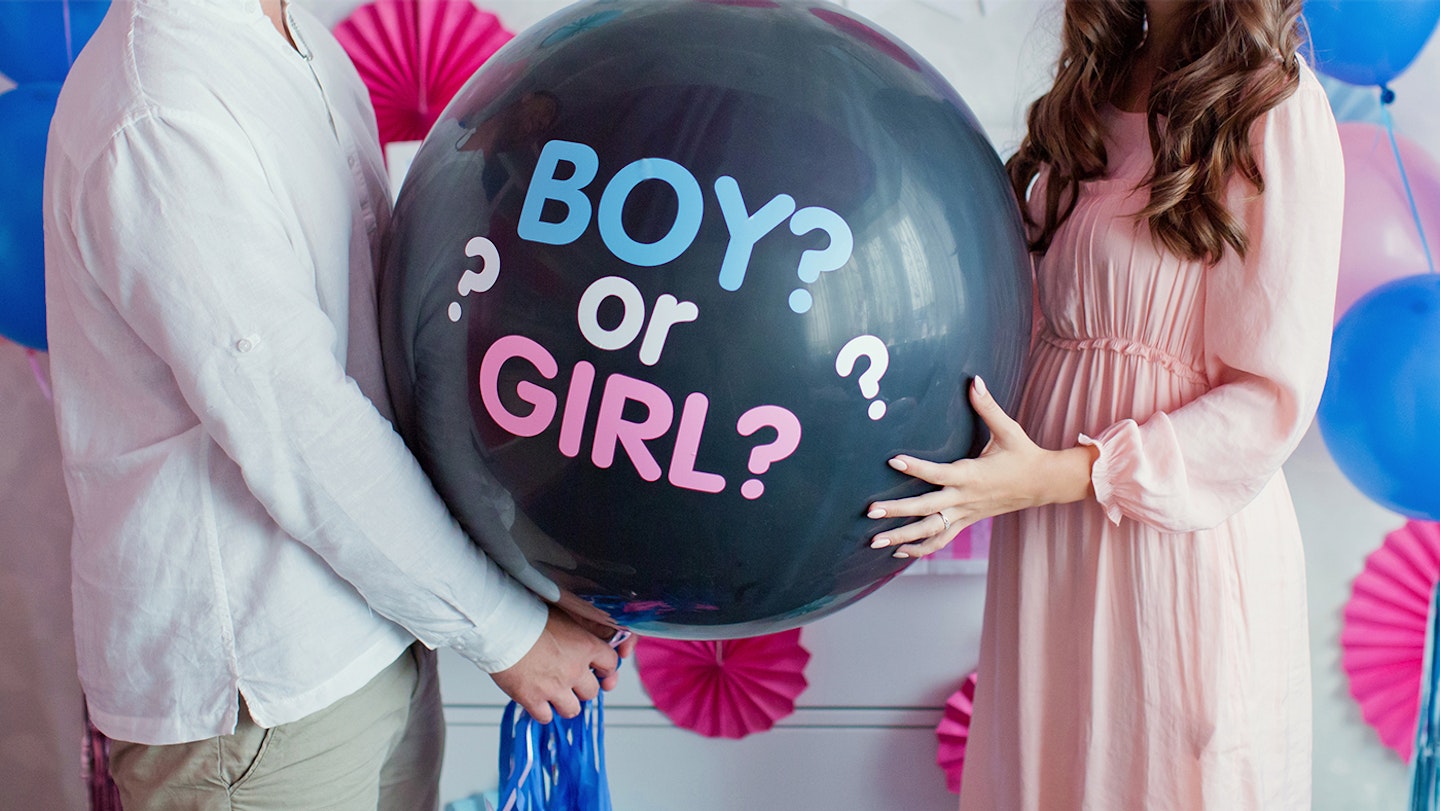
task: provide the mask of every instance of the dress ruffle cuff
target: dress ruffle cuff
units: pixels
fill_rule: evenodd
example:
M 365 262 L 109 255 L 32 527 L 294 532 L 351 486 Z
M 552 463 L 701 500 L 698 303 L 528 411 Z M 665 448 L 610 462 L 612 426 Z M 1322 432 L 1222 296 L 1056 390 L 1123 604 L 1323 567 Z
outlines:
M 1125 419 L 1107 428 L 1094 438 L 1082 433 L 1078 437 L 1078 445 L 1096 447 L 1100 453 L 1092 465 L 1091 480 L 1096 499 L 1112 524 L 1119 526 L 1123 514 L 1118 502 L 1117 484 L 1134 478 L 1134 460 L 1140 458 L 1139 449 L 1140 441 L 1138 424 L 1134 420 Z

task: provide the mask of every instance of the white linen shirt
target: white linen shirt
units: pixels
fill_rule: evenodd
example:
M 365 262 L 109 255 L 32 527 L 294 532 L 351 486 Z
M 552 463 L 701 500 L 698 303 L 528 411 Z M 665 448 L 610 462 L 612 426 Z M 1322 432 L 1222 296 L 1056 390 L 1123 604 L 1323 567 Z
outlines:
M 56 408 L 74 522 L 72 579 L 80 676 L 95 723 L 112 738 L 154 744 L 196 740 L 234 731 L 240 694 L 258 724 L 267 728 L 305 716 L 357 690 L 418 638 L 430 647 L 451 646 L 490 673 L 510 667 L 532 646 L 546 622 L 545 604 L 495 567 L 461 531 L 390 424 L 380 360 L 375 293 L 377 262 L 390 205 L 372 110 L 357 73 L 323 25 L 298 8 L 290 15 L 297 53 L 252 0 L 117 0 L 67 78 L 51 128 L 45 179 L 47 317 Z

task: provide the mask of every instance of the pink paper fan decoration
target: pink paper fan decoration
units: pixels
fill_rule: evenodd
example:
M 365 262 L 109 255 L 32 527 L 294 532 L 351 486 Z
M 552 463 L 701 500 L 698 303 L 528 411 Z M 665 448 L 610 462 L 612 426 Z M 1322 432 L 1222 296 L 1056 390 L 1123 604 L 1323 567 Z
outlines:
M 960 790 L 963 765 L 972 713 L 977 673 L 972 671 L 966 678 L 959 689 L 947 699 L 943 716 L 936 730 L 938 744 L 936 762 L 945 774 L 947 786 L 950 792 L 958 794 Z
M 445 106 L 485 60 L 513 37 L 494 14 L 481 10 L 469 0 L 375 0 L 358 8 L 335 28 L 334 34 L 351 58 L 368 89 L 375 110 L 382 144 L 423 139 Z
M 683 641 L 643 638 L 638 642 L 635 657 L 640 680 L 658 710 L 677 725 L 705 736 L 737 739 L 772 728 L 776 721 L 794 712 L 796 697 L 808 687 L 803 672 L 811 654 L 800 644 L 800 629 L 750 638 L 719 641 Z
M 1352 595 L 1344 610 L 1344 624 L 1341 636 L 1343 666 L 1348 675 L 1351 693 L 1358 702 L 1364 719 L 1377 731 L 1382 742 L 1409 761 L 1417 728 L 1419 697 L 1430 597 L 1440 575 L 1440 522 L 1408 521 L 1404 527 L 1388 534 L 1382 546 L 1367 557 L 1365 567 L 1353 582 Z

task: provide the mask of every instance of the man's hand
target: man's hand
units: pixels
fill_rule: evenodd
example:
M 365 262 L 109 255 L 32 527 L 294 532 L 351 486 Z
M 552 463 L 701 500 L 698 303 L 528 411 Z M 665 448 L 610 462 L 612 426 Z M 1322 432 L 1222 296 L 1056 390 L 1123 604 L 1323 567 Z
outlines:
M 569 617 L 597 637 L 606 641 L 617 653 L 621 660 L 630 658 L 640 638 L 636 635 L 573 613 Z M 601 688 L 607 692 L 619 685 L 618 664 L 617 668 L 599 679 Z
M 603 640 L 579 624 L 566 612 L 552 605 L 544 631 L 529 652 L 511 668 L 490 675 L 497 685 L 540 723 L 549 723 L 553 716 L 551 708 L 565 718 L 573 718 L 581 712 L 581 702 L 593 699 L 599 694 L 602 681 L 614 685 L 614 676 L 619 660 L 617 653 Z

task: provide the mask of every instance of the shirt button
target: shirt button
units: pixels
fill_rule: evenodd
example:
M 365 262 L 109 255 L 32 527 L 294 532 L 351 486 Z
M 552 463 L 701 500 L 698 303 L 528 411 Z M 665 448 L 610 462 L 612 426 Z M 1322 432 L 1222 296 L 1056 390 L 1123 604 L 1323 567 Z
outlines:
M 243 338 L 236 343 L 236 350 L 241 353 L 249 353 L 254 347 L 254 343 L 251 339 Z

